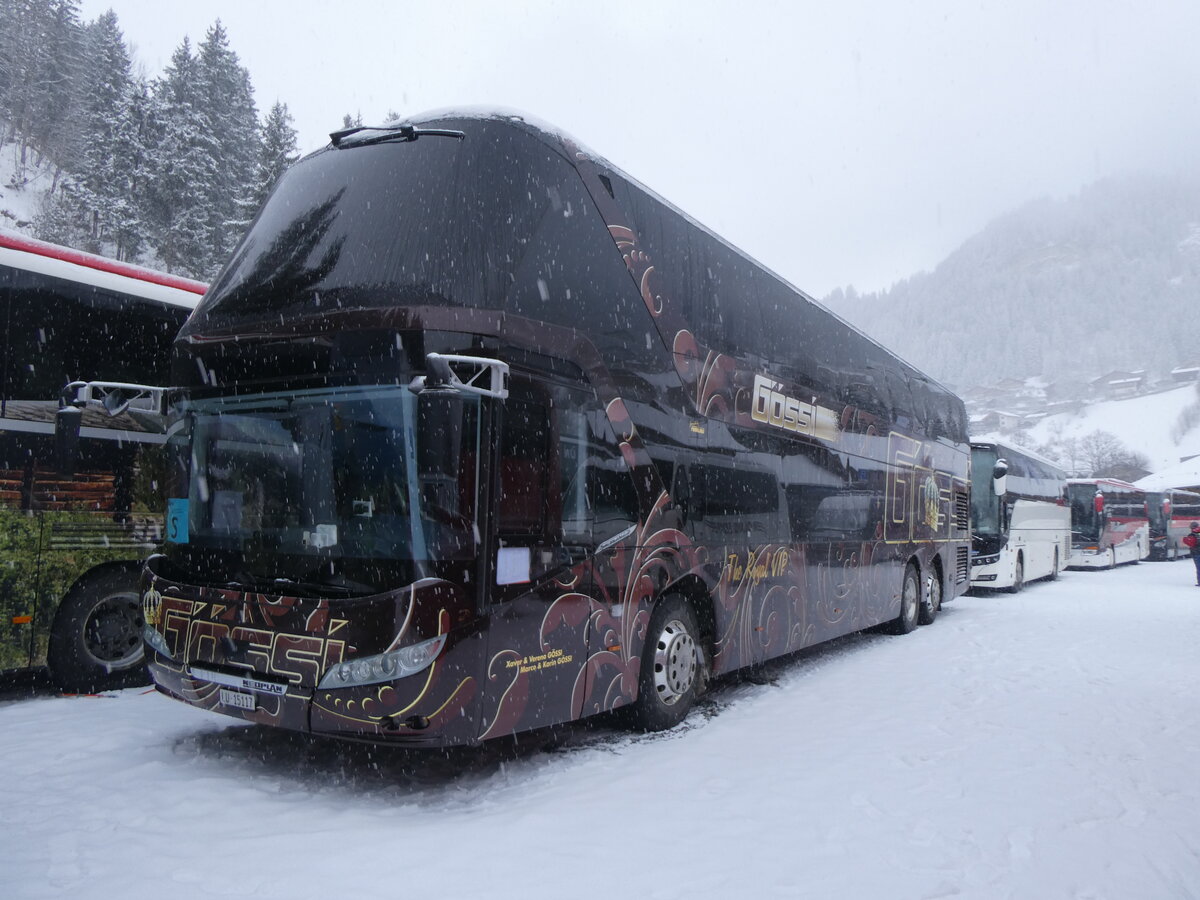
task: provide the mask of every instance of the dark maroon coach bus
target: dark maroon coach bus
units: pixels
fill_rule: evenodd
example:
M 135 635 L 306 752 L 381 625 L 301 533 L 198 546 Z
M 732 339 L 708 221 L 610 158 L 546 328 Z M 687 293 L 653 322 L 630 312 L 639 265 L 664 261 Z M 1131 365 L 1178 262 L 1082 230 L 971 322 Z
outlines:
M 616 169 L 561 135 L 511 115 L 451 114 L 344 132 L 287 171 L 175 344 L 169 445 L 175 448 L 164 551 L 149 560 L 143 584 L 148 663 L 158 690 L 188 703 L 252 721 L 337 737 L 409 745 L 467 744 L 619 709 L 640 729 L 667 729 L 683 718 L 710 678 L 871 626 L 907 633 L 968 587 L 968 447 L 962 401 Z

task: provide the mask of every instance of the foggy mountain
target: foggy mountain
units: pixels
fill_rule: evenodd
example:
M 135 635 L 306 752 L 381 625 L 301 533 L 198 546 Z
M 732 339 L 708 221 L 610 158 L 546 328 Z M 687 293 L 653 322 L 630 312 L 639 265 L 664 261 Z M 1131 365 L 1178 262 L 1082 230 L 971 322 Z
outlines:
M 1133 176 L 1099 181 L 1066 200 L 1037 200 L 994 220 L 930 272 L 919 273 L 881 292 L 857 294 L 853 288 L 839 289 L 824 300 L 826 305 L 932 376 L 960 389 L 1009 377 L 1044 376 L 1052 380 L 1083 381 L 1115 369 L 1147 369 L 1152 375 L 1200 358 L 1200 185 L 1163 177 Z

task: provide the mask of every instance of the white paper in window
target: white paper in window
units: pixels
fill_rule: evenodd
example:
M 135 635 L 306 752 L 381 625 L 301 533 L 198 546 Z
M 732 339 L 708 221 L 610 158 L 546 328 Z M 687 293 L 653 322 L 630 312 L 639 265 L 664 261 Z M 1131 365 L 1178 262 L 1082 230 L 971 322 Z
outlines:
M 498 550 L 496 583 L 499 585 L 528 583 L 530 579 L 531 565 L 531 552 L 529 547 L 505 547 Z

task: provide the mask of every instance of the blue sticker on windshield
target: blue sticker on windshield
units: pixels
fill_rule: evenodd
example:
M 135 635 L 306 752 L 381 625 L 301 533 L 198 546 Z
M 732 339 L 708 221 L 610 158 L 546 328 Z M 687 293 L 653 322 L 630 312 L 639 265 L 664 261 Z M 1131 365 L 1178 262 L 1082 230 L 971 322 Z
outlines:
M 166 529 L 166 540 L 171 543 L 184 544 L 189 542 L 188 524 L 189 516 L 189 500 L 185 498 L 169 498 L 167 502 Z

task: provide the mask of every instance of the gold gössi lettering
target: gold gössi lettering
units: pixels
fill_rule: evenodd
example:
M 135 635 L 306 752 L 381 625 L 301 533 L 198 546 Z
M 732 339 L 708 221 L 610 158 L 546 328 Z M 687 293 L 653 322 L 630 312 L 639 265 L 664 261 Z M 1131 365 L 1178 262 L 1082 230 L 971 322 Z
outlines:
M 728 554 L 726 566 L 728 581 L 733 583 L 748 579 L 754 587 L 767 578 L 778 578 L 786 572 L 788 566 L 789 554 L 788 549 L 780 548 L 771 553 L 750 551 L 744 564 L 739 553 Z
M 760 374 L 755 374 L 750 417 L 755 421 L 798 434 L 808 435 L 827 441 L 835 441 L 839 435 L 838 416 L 834 410 L 816 405 L 814 397 L 812 402 L 805 402 L 782 392 L 783 384 Z

